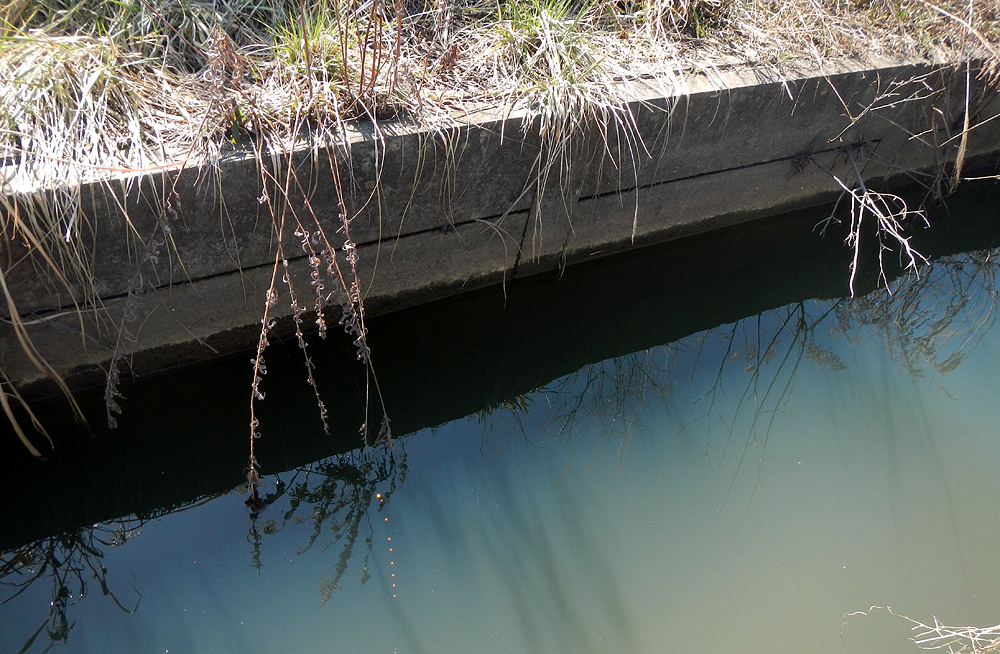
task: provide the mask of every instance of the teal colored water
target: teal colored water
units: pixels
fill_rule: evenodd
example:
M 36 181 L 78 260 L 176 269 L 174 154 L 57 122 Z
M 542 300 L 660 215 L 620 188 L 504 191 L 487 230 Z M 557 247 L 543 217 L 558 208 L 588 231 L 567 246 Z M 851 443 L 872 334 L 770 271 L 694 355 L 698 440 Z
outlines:
M 945 257 L 922 274 L 864 298 L 808 301 L 777 308 L 660 346 L 595 363 L 485 411 L 399 438 L 390 449 L 358 450 L 264 478 L 268 506 L 252 517 L 238 489 L 159 517 L 110 522 L 52 546 L 58 566 L 38 552 L 4 557 L 6 583 L 36 580 L 0 608 L 0 652 L 17 652 L 38 629 L 32 652 L 63 639 L 67 652 L 720 652 L 768 653 L 790 651 L 896 654 L 919 651 L 905 615 L 923 622 L 987 626 L 1000 623 L 1000 475 L 999 333 L 993 326 L 998 291 L 993 253 Z

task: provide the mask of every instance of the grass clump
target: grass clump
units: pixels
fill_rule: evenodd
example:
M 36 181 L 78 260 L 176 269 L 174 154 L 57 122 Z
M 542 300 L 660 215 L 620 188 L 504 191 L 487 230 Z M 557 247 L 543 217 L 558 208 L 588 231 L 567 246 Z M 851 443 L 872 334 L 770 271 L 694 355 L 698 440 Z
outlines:
M 314 127 L 354 118 L 405 115 L 434 127 L 455 123 L 456 110 L 491 106 L 519 107 L 572 117 L 586 112 L 606 121 L 639 83 L 683 88 L 680 73 L 722 64 L 789 65 L 794 62 L 901 55 L 956 60 L 979 54 L 996 57 L 1000 34 L 1000 11 L 994 3 L 960 0 L 777 0 L 769 2 L 742 0 L 531 0 L 526 2 L 467 0 L 353 2 L 342 0 L 260 2 L 256 0 L 133 0 L 117 2 L 50 0 L 0 0 L 0 160 L 6 162 L 4 192 L 69 185 L 215 155 L 256 120 L 289 139 L 306 119 Z M 239 106 L 240 113 L 215 111 L 222 106 Z

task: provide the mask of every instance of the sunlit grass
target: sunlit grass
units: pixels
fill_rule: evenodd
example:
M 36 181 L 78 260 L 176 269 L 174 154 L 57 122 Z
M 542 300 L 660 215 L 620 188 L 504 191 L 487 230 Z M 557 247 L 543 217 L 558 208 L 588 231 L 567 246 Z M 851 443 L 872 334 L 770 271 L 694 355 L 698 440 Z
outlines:
M 443 99 L 480 105 L 498 102 L 569 114 L 602 98 L 615 105 L 627 94 L 615 86 L 623 81 L 660 79 L 720 62 L 780 66 L 793 62 L 903 55 L 954 60 L 976 53 L 989 55 L 1000 39 L 1000 10 L 989 2 L 968 4 L 960 0 L 872 0 L 861 2 L 787 0 L 766 3 L 743 0 L 648 0 L 627 2 L 559 0 L 362 3 L 338 0 L 268 2 L 233 0 L 83 2 L 4 0 L 0 7 L 0 159 L 17 166 L 4 172 L 34 189 L 55 178 L 66 184 L 114 175 L 117 169 L 140 169 L 175 161 L 181 156 L 211 155 L 232 131 L 233 115 L 212 116 L 221 89 L 274 120 L 273 128 L 290 121 L 286 106 L 306 107 L 305 116 L 332 121 L 364 115 L 405 115 L 436 124 L 455 120 L 455 112 L 440 105 Z M 219 44 L 224 42 L 231 57 L 220 65 Z M 238 79 L 219 79 L 215 73 L 231 74 L 239 67 Z

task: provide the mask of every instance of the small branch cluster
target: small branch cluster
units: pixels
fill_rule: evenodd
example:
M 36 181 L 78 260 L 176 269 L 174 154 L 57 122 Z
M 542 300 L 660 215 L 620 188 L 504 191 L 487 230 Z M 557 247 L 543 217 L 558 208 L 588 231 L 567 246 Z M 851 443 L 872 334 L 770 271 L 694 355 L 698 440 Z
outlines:
M 928 225 L 924 210 L 911 210 L 903 199 L 897 195 L 873 191 L 867 187 L 857 164 L 853 150 L 849 149 L 844 153 L 851 164 L 857 186 L 848 185 L 837 176 L 826 170 L 841 188 L 842 192 L 829 217 L 820 224 L 822 235 L 831 223 L 839 222 L 835 214 L 845 196 L 850 199 L 850 221 L 845 242 L 854 251 L 850 269 L 849 287 L 852 298 L 855 294 L 855 283 L 860 260 L 862 236 L 870 221 L 874 219 L 874 226 L 878 247 L 879 282 L 888 289 L 889 277 L 886 271 L 884 257 L 886 252 L 891 252 L 898 248 L 900 261 L 904 268 L 919 274 L 920 267 L 928 263 L 928 259 L 912 247 L 907 231 L 907 225 L 917 219 Z
M 937 618 L 933 618 L 933 625 L 928 625 L 910 618 L 904 618 L 914 624 L 913 629 L 917 633 L 912 639 L 921 649 L 930 650 L 945 650 L 951 654 L 984 654 L 1000 652 L 1000 625 L 985 628 L 971 627 L 955 627 L 942 624 Z
M 275 325 L 269 314 L 277 299 L 278 272 L 287 291 L 297 345 L 303 354 L 307 382 L 314 392 L 324 432 L 329 433 L 328 413 L 315 377 L 315 365 L 309 354 L 304 326 L 307 307 L 300 299 L 290 261 L 284 252 L 285 242 L 293 238 L 305 256 L 314 297 L 312 307 L 319 336 L 324 339 L 328 331 L 324 306 L 333 300 L 341 306 L 340 324 L 353 341 L 358 360 L 365 366 L 368 396 L 374 384 L 383 419 L 375 442 L 382 440 L 389 442 L 391 434 L 382 396 L 374 370 L 364 322 L 364 304 L 358 272 L 359 258 L 356 245 L 350 237 L 350 220 L 344 200 L 335 142 L 325 147 L 338 200 L 340 224 L 337 229 L 343 234 L 342 256 L 350 272 L 341 268 L 338 253 L 311 204 L 309 191 L 299 178 L 293 165 L 294 153 L 276 137 L 268 139 L 268 132 L 259 126 L 267 123 L 252 112 L 248 117 L 258 126 L 257 133 L 262 135 L 262 142 L 254 144 L 264 190 L 260 198 L 270 212 L 277 249 L 256 356 L 253 360 L 254 378 L 250 402 L 251 433 L 248 471 L 249 505 L 258 510 L 263 505 L 256 488 L 260 486 L 259 466 L 254 450 L 254 441 L 260 437 L 255 409 L 256 402 L 265 399 L 260 387 L 265 366 L 263 353 L 268 345 L 268 333 Z M 368 435 L 369 399 L 365 399 L 365 419 L 360 429 L 366 445 L 373 444 Z M 266 160 L 279 161 L 281 156 L 287 164 L 282 171 L 275 164 L 272 169 L 265 165 Z
M 857 611 L 846 615 L 845 618 L 868 615 L 877 610 L 884 610 L 891 615 L 901 618 L 912 625 L 911 630 L 916 634 L 910 638 L 920 649 L 929 651 L 942 650 L 952 654 L 995 654 L 1000 651 L 1000 625 L 983 628 L 971 626 L 959 627 L 942 624 L 936 617 L 932 617 L 932 625 L 894 612 L 890 607 L 873 606 L 866 611 Z
M 299 302 L 292 282 L 288 259 L 283 259 L 284 274 L 283 278 L 288 288 L 297 343 L 303 354 L 307 378 L 307 382 L 312 389 L 315 395 L 324 432 L 329 434 L 329 427 L 325 405 L 320 396 L 314 375 L 315 365 L 307 352 L 308 345 L 302 330 L 303 319 L 302 317 L 306 310 Z M 314 259 L 318 259 L 312 249 L 309 240 L 309 233 L 300 227 L 295 232 L 295 236 L 301 238 L 302 247 L 309 257 L 310 265 Z M 313 282 L 322 285 L 317 278 L 313 278 Z M 311 274 L 317 272 L 317 268 L 312 268 Z M 322 314 L 319 314 L 318 322 L 322 320 Z

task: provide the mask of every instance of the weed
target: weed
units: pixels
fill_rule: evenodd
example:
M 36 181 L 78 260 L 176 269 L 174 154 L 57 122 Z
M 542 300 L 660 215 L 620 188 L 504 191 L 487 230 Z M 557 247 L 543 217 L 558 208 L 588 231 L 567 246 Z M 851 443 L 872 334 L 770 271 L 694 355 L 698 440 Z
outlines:
M 918 275 L 921 266 L 927 264 L 929 260 L 911 246 L 910 225 L 918 220 L 928 224 L 923 210 L 911 210 L 903 198 L 893 194 L 876 192 L 868 188 L 860 171 L 854 149 L 849 147 L 843 155 L 850 162 L 854 177 L 853 182 L 845 182 L 830 172 L 832 177 L 842 189 L 841 195 L 828 218 L 820 223 L 820 233 L 823 234 L 830 223 L 839 221 L 835 216 L 841 200 L 846 196 L 850 206 L 848 233 L 844 243 L 853 250 L 853 257 L 850 267 L 849 288 L 852 298 L 855 293 L 855 284 L 862 248 L 862 238 L 866 234 L 869 221 L 874 221 L 873 229 L 877 243 L 880 285 L 889 288 L 889 276 L 886 271 L 885 253 L 897 249 L 906 269 Z

